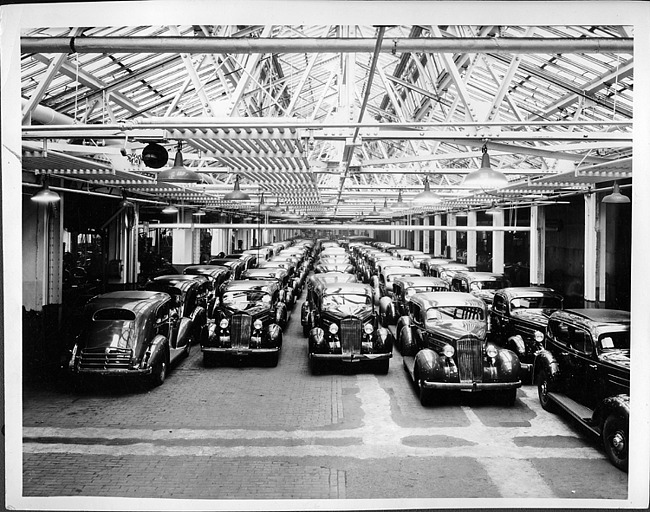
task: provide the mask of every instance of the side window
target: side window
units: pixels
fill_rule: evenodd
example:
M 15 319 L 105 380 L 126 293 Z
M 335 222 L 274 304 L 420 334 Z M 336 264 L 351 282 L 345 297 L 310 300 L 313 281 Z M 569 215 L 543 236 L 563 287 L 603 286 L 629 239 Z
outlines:
M 453 278 L 452 281 L 451 285 L 452 291 L 460 291 L 460 280 L 457 278 Z
M 156 335 L 159 334 L 165 336 L 169 336 L 169 321 L 170 305 L 170 301 L 167 301 L 159 307 L 156 312 L 155 316 L 155 320 L 154 331 Z
M 463 279 L 461 279 L 460 282 L 460 291 L 463 292 L 469 292 L 469 287 L 467 281 Z
M 573 349 L 583 354 L 587 355 L 591 355 L 593 351 L 592 346 L 591 338 L 589 334 L 585 331 L 581 329 L 577 328 L 569 327 L 570 344 Z
M 409 302 L 409 312 L 411 317 L 416 324 L 421 325 L 422 323 L 421 308 L 416 304 L 412 302 Z
M 492 306 L 492 310 L 496 312 L 501 314 L 505 313 L 505 303 L 504 298 L 497 294 L 494 297 Z
M 393 291 L 396 297 L 401 297 L 402 295 L 402 293 L 401 284 L 397 283 L 394 283 L 393 286 Z
M 552 335 L 558 343 L 565 345 L 570 345 L 570 337 L 569 326 L 563 323 L 554 320 L 550 321 L 548 327 Z

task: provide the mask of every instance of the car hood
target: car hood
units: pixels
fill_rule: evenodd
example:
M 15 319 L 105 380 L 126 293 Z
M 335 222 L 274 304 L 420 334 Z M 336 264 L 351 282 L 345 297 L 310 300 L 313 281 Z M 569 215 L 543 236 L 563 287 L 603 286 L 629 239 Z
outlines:
M 520 310 L 516 310 L 511 313 L 511 317 L 520 321 L 529 323 L 537 325 L 543 328 L 547 325 L 550 314 L 546 314 L 540 310 L 532 310 L 522 309 Z
M 491 304 L 493 301 L 494 296 L 496 292 L 496 290 L 478 290 L 476 291 L 472 291 L 471 293 L 475 296 L 484 300 L 486 303 Z
M 372 315 L 372 308 L 364 305 L 359 305 L 355 306 L 340 306 L 328 308 L 323 310 L 323 314 L 338 319 L 342 319 L 351 316 L 364 320 Z
M 485 321 L 467 320 L 460 321 L 456 320 L 451 322 L 437 322 L 429 325 L 438 334 L 445 337 L 453 339 L 458 339 L 464 336 L 471 335 L 483 340 L 487 333 L 487 326 Z
M 227 306 L 223 309 L 230 315 L 240 313 L 245 313 L 250 315 L 256 317 L 260 316 L 269 312 L 270 310 L 268 306 L 247 303 L 243 303 L 235 307 L 231 306 Z
M 615 351 L 608 352 L 600 354 L 600 359 L 605 362 L 630 370 L 630 358 L 628 350 L 617 350 Z

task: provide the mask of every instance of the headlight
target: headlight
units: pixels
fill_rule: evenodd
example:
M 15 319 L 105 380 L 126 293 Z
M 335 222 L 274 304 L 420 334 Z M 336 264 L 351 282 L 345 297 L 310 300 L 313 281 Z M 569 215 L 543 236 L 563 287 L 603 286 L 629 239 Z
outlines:
M 371 335 L 374 330 L 372 324 L 365 324 L 364 327 L 364 332 L 369 335 L 370 333 Z
M 225 329 L 228 327 L 229 323 L 228 319 L 225 319 L 225 318 L 221 320 L 219 326 L 220 324 L 220 328 Z
M 544 340 L 544 335 L 543 333 L 539 331 L 535 331 L 534 336 L 535 341 L 536 341 L 540 343 Z
M 253 324 L 253 327 L 257 330 L 261 330 L 263 326 L 263 324 L 261 320 L 260 319 L 256 319 Z
M 486 352 L 487 356 L 492 358 L 496 357 L 496 356 L 498 352 L 495 346 L 491 345 L 488 345 L 486 349 Z
M 443 348 L 442 352 L 444 353 L 442 354 L 449 358 L 453 357 L 455 351 L 454 347 L 448 344 L 446 344 Z
M 337 334 L 339 329 L 338 325 L 334 323 L 331 323 L 329 327 L 329 332 L 332 334 Z

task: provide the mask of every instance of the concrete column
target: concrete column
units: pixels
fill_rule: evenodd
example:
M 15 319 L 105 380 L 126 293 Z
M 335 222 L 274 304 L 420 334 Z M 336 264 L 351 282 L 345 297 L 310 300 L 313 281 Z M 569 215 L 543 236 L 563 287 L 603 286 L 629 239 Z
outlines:
M 414 232 L 414 250 L 421 250 L 422 244 L 422 240 L 423 234 L 427 233 L 419 230 Z M 421 225 L 422 223 L 422 219 L 414 219 L 414 225 Z
M 467 232 L 467 264 L 470 266 L 476 266 L 477 258 L 477 231 L 472 230 Z M 477 227 L 477 214 L 474 210 L 468 213 L 467 222 L 468 227 Z
M 105 225 L 108 229 L 108 253 L 107 283 L 112 287 L 118 289 L 128 289 L 134 287 L 137 281 L 137 233 L 138 213 L 137 206 L 133 205 L 126 207 L 118 206 L 112 218 L 107 220 Z
M 430 232 L 428 231 L 423 231 L 423 239 L 422 250 L 423 252 L 428 254 L 430 251 Z M 423 225 L 425 226 L 429 226 L 430 224 L 430 218 L 428 215 L 424 217 L 423 221 Z
M 601 254 L 598 237 L 600 217 L 599 204 L 596 194 L 584 194 L 585 219 L 584 226 L 584 261 L 583 266 L 584 270 L 584 299 L 591 302 L 598 300 L 599 270 L 605 266 L 601 264 Z
M 189 229 L 172 229 L 172 265 L 188 265 L 193 264 L 193 230 Z M 191 212 L 185 212 L 181 210 L 179 213 L 179 221 L 183 223 L 192 221 L 191 216 Z
M 502 231 L 494 231 L 492 234 L 492 272 L 499 273 L 504 273 L 504 251 L 505 233 Z M 500 227 L 504 226 L 504 213 L 500 213 L 492 216 L 492 225 L 495 227 Z
M 530 235 L 530 252 L 529 256 L 530 264 L 530 285 L 543 285 L 545 282 L 545 221 L 546 213 L 544 207 L 538 206 L 531 206 L 530 213 L 530 224 L 531 228 Z
M 434 246 L 433 251 L 436 256 L 442 254 L 442 234 L 441 230 L 437 229 L 434 232 Z M 438 214 L 434 216 L 434 225 L 438 227 L 442 225 L 442 215 Z
M 457 251 L 457 231 L 447 231 L 447 245 L 450 249 L 449 259 L 455 259 Z M 454 228 L 457 224 L 457 219 L 455 214 L 447 214 L 447 225 Z

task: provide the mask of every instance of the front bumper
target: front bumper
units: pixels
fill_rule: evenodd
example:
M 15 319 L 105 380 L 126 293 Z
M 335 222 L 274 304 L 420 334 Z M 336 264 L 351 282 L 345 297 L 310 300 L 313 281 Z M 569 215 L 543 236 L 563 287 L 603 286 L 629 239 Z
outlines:
M 474 382 L 452 383 L 443 382 L 425 381 L 421 382 L 420 386 L 425 389 L 436 390 L 457 390 L 473 392 L 490 391 L 498 391 L 514 389 L 521 387 L 522 383 L 520 379 L 516 381 L 508 382 Z
M 389 359 L 392 357 L 392 353 L 362 354 L 328 354 L 312 353 L 308 355 L 311 359 L 333 361 L 337 361 L 350 364 L 359 363 L 366 361 L 375 361 Z
M 239 356 L 248 356 L 260 354 L 268 354 L 277 353 L 281 350 L 279 347 L 265 348 L 256 348 L 252 349 L 248 348 L 236 348 L 210 347 L 201 347 L 202 352 L 205 353 L 221 354 Z

